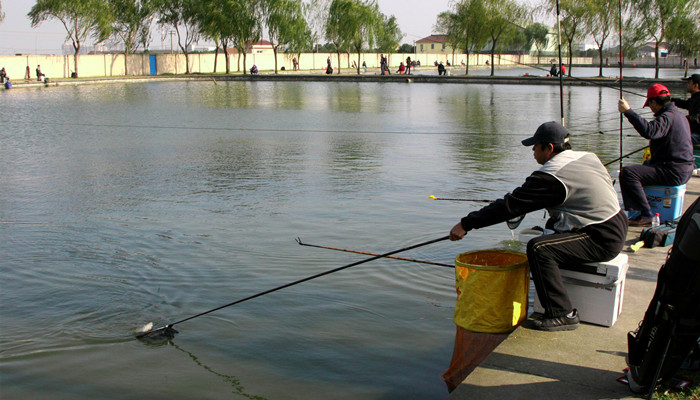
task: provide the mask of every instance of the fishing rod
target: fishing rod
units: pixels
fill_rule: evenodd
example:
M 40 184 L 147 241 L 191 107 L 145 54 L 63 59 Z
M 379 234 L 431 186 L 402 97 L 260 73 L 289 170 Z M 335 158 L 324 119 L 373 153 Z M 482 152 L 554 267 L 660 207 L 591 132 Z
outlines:
M 375 256 L 380 254 L 375 253 L 353 250 L 331 247 L 311 244 L 305 243 L 297 236 L 296 240 L 299 245 L 318 248 L 359 254 Z M 401 257 L 393 256 L 387 256 L 386 258 L 419 263 L 441 266 L 451 268 L 455 267 L 452 265 L 436 262 L 420 260 Z
M 620 101 L 623 97 L 623 61 L 622 38 L 622 0 L 618 0 L 618 7 L 619 43 L 619 93 L 620 93 L 619 97 Z M 619 118 L 619 125 L 620 133 L 619 144 L 620 158 L 619 171 L 622 171 L 623 163 L 623 159 L 622 155 L 623 151 L 623 140 L 622 136 L 623 126 L 623 115 L 624 114 L 620 113 Z
M 428 197 L 435 200 L 452 201 L 461 201 L 489 203 L 493 203 L 493 200 L 472 199 L 456 198 L 439 198 L 433 195 L 432 195 Z
M 645 146 L 643 147 L 626 154 L 612 160 L 602 165 L 607 166 L 615 162 L 628 157 L 645 149 L 649 148 L 649 146 Z
M 173 338 L 177 332 L 173 326 L 213 312 L 228 307 L 286 288 L 314 279 L 340 271 L 345 269 L 398 253 L 449 239 L 450 235 L 416 244 L 400 249 L 392 251 L 326 271 L 282 285 L 232 302 L 200 313 L 180 320 L 155 329 L 149 329 L 144 332 L 140 332 L 136 334 L 136 338 L 141 339 L 152 339 Z
M 564 115 L 563 83 L 562 59 L 561 50 L 561 37 L 560 14 L 560 4 L 559 0 L 557 0 L 556 3 L 557 25 L 558 45 L 559 77 L 560 106 L 560 110 L 561 126 L 566 127 Z M 569 67 L 571 68 L 571 64 Z

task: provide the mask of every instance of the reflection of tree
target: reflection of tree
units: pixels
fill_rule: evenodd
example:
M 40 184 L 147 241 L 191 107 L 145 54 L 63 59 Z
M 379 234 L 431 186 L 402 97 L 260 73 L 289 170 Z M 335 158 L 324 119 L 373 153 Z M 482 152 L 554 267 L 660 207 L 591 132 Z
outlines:
M 206 107 L 217 108 L 247 108 L 251 106 L 253 93 L 249 83 L 245 82 L 227 82 L 224 84 L 214 84 L 201 90 L 199 94 L 200 104 Z
M 330 85 L 330 95 L 327 97 L 328 101 L 328 108 L 333 111 L 358 113 L 362 111 L 362 91 L 359 83 L 348 85 L 344 84 Z
M 465 90 L 463 98 L 447 97 L 442 99 L 442 103 L 447 103 L 446 107 L 442 107 L 443 112 L 442 119 L 452 121 L 459 126 L 463 133 L 458 135 L 453 135 L 451 148 L 455 150 L 452 154 L 465 172 L 475 168 L 483 172 L 491 172 L 503 167 L 502 160 L 506 159 L 507 152 L 503 145 L 503 135 L 499 134 L 498 122 L 502 119 L 502 115 L 497 114 L 498 107 L 494 98 L 495 94 L 493 90 L 489 91 L 492 95 L 487 99 L 482 98 L 483 91 L 478 90 Z
M 358 186 L 368 186 L 373 184 L 378 184 L 379 180 L 376 173 L 377 168 L 382 165 L 381 158 L 381 147 L 376 146 L 374 140 L 366 140 L 366 136 L 351 134 L 341 134 L 343 135 L 331 137 L 330 148 L 328 154 L 329 172 L 329 179 L 336 185 L 336 189 L 340 191 L 352 191 Z
M 183 349 L 171 341 L 167 343 L 171 345 L 176 349 L 188 355 L 197 365 L 201 367 L 208 372 L 214 375 L 222 378 L 231 385 L 233 389 L 233 393 L 249 399 L 256 400 L 266 400 L 266 398 L 261 396 L 256 395 L 252 395 L 244 392 L 245 389 L 240 382 L 239 379 L 234 376 L 228 375 L 223 374 L 215 371 L 200 361 L 197 356 L 188 351 Z
M 276 94 L 270 97 L 277 109 L 288 109 L 299 110 L 303 109 L 304 103 L 304 87 L 309 84 L 295 82 L 277 82 L 273 84 L 272 91 Z

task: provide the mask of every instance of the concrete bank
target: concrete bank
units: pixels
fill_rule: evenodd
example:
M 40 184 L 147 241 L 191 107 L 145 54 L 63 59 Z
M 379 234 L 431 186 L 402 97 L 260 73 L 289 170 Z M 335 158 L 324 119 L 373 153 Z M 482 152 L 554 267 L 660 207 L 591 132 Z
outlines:
M 378 70 L 369 70 L 365 73 L 359 75 L 349 70 L 341 74 L 327 75 L 320 71 L 302 71 L 296 72 L 282 71 L 278 74 L 270 73 L 263 73 L 255 75 L 232 74 L 228 75 L 220 74 L 206 74 L 141 76 L 86 78 L 70 79 L 72 78 L 50 79 L 48 84 L 32 80 L 12 80 L 13 89 L 40 87 L 70 86 L 92 84 L 150 82 L 179 81 L 212 81 L 216 82 L 239 81 L 287 82 L 291 81 L 316 82 L 424 83 L 461 84 L 494 84 L 517 85 L 559 85 L 559 78 L 528 76 L 496 76 L 456 75 L 444 76 L 415 74 L 409 75 L 400 75 L 396 74 L 381 76 Z M 653 79 L 630 77 L 624 80 L 624 88 L 634 88 L 643 92 L 654 83 L 661 83 L 672 89 L 684 90 L 686 83 L 680 79 Z M 619 80 L 613 78 L 577 77 L 565 77 L 562 82 L 566 86 L 595 86 L 616 89 L 619 85 Z
M 630 227 L 625 253 L 629 256 L 629 270 L 627 274 L 621 315 L 613 327 L 604 327 L 583 323 L 576 331 L 562 332 L 542 332 L 526 328 L 527 323 L 517 329 L 456 389 L 448 396 L 448 400 L 487 399 L 550 399 L 554 400 L 601 399 L 640 399 L 627 386 L 616 381 L 623 373 L 627 351 L 627 333 L 636 329 L 652 297 L 656 284 L 658 270 L 665 261 L 669 247 L 642 248 L 636 253 L 629 251 L 629 245 L 637 242 L 642 228 Z M 693 176 L 687 186 L 684 204 L 684 210 L 700 196 L 700 177 Z

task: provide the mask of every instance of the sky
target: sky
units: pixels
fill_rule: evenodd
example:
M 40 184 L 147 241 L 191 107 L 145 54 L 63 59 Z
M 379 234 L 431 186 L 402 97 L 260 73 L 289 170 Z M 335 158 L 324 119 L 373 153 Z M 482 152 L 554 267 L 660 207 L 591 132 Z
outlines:
M 62 54 L 61 47 L 66 37 L 66 32 L 62 24 L 55 20 L 49 20 L 33 29 L 27 15 L 36 0 L 0 0 L 5 17 L 4 21 L 0 23 L 0 55 L 27 54 Z M 379 9 L 387 16 L 394 15 L 397 19 L 400 28 L 405 35 L 401 43 L 411 43 L 431 34 L 438 14 L 449 9 L 450 0 L 378 0 Z M 162 40 L 160 30 L 153 31 L 153 41 L 150 49 L 157 50 L 170 47 L 170 39 Z

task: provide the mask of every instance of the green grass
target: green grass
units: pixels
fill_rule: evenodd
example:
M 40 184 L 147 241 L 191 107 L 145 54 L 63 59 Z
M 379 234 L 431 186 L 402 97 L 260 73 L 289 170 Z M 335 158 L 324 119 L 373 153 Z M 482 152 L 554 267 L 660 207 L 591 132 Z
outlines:
M 690 379 L 693 383 L 691 386 L 681 391 L 670 388 L 665 385 L 656 388 L 654 399 L 665 400 L 696 400 L 700 399 L 700 371 L 687 371 L 681 370 L 677 375 Z

